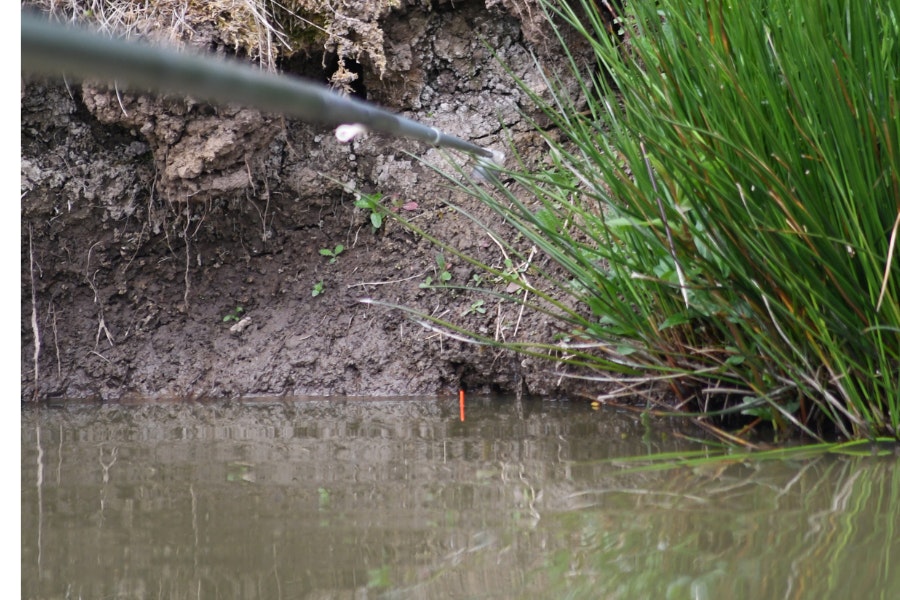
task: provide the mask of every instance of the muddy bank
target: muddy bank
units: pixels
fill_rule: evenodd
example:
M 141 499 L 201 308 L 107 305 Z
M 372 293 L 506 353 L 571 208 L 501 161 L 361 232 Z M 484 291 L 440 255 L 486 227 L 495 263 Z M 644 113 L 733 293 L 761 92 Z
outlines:
M 495 243 L 451 206 L 459 205 L 492 223 L 492 218 L 415 158 L 441 162 L 440 153 L 416 144 L 371 135 L 340 145 L 331 131 L 237 107 L 214 107 L 180 98 L 161 98 L 93 84 L 26 81 L 22 89 L 21 398 L 225 397 L 240 395 L 395 395 L 453 393 L 459 386 L 505 392 L 561 393 L 566 383 L 552 367 L 489 348 L 470 346 L 419 327 L 400 312 L 359 302 L 363 297 L 408 306 L 433 315 L 444 315 L 505 339 L 551 339 L 556 326 L 500 300 L 486 299 L 483 312 L 471 310 L 474 297 L 457 291 L 426 289 L 420 285 L 439 276 L 438 249 L 388 218 L 375 230 L 368 212 L 354 206 L 358 193 L 381 194 L 387 205 L 435 235 L 499 267 L 505 258 Z M 371 19 L 383 34 L 384 64 L 365 52 L 346 62 L 354 93 L 485 147 L 508 150 L 511 141 L 541 156 L 521 112 L 532 109 L 485 41 L 512 72 L 541 88 L 531 53 L 539 55 L 546 66 L 562 59 L 534 23 L 494 3 L 466 2 L 385 9 Z M 281 70 L 325 80 L 337 72 L 324 52 L 282 59 Z M 472 268 L 448 258 L 446 268 L 457 285 L 474 284 Z M 200 27 L 195 45 L 220 52 L 228 44 Z M 319 251 L 344 248 L 333 260 Z

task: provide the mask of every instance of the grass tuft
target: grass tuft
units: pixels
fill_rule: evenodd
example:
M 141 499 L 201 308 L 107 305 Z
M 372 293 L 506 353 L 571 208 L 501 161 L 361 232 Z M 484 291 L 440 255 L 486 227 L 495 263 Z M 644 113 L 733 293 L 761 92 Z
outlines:
M 527 90 L 555 129 L 544 136 L 549 157 L 538 170 L 522 164 L 499 175 L 488 173 L 495 186 L 482 186 L 457 173 L 444 173 L 499 214 L 567 274 L 563 282 L 548 276 L 517 301 L 553 315 L 575 343 L 527 346 L 528 352 L 629 378 L 664 382 L 679 407 L 734 411 L 821 439 L 835 433 L 849 438 L 900 437 L 900 268 L 896 250 L 900 217 L 900 115 L 900 14 L 892 1 L 774 0 L 764 3 L 686 0 L 632 2 L 614 23 L 605 22 L 591 0 L 544 4 L 564 47 L 564 30 L 574 30 L 592 48 L 593 64 L 586 67 L 571 53 L 569 73 L 577 82 L 577 93 L 567 94 L 561 79 L 546 78 L 551 100 Z M 541 292 L 537 288 L 562 291 L 571 303 Z

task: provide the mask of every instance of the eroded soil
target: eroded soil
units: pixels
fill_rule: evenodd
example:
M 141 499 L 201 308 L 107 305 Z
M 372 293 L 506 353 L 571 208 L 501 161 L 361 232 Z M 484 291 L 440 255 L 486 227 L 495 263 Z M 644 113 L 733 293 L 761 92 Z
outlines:
M 484 312 L 470 310 L 475 297 L 458 291 L 423 289 L 419 284 L 438 275 L 437 248 L 389 218 L 375 231 L 366 212 L 354 206 L 354 192 L 381 193 L 388 205 L 431 233 L 499 267 L 505 258 L 495 243 L 451 206 L 458 205 L 491 222 L 493 218 L 415 158 L 441 162 L 439 152 L 413 143 L 371 135 L 340 145 L 331 131 L 238 107 L 213 107 L 181 98 L 161 98 L 93 85 L 28 80 L 22 91 L 22 398 L 224 397 L 250 395 L 396 395 L 454 393 L 460 387 L 553 394 L 566 383 L 552 367 L 485 347 L 468 345 L 420 327 L 399 311 L 360 302 L 364 297 L 444 316 L 503 339 L 550 340 L 557 326 L 507 303 L 485 297 Z M 542 89 L 530 51 L 547 61 L 560 60 L 532 23 L 526 37 L 519 18 L 500 7 L 467 1 L 432 7 L 406 6 L 382 17 L 387 67 L 380 78 L 362 56 L 357 89 L 371 100 L 440 129 L 491 148 L 509 150 L 510 138 L 539 161 L 541 149 L 519 112 L 532 109 L 485 42 L 512 71 Z M 281 69 L 310 76 L 322 69 L 322 55 L 286 62 Z M 473 285 L 473 268 L 447 257 L 452 284 Z M 319 251 L 345 246 L 333 262 Z

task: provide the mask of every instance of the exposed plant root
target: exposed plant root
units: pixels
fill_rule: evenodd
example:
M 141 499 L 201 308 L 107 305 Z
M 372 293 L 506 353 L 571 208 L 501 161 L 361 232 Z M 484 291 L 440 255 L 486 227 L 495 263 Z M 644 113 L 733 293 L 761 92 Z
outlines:
M 52 328 L 54 336 L 54 345 L 56 354 L 57 370 L 57 377 L 61 379 L 61 358 L 59 344 L 57 324 L 55 307 L 51 301 L 49 312 L 52 318 Z
M 269 214 L 271 198 L 268 179 L 264 172 L 263 180 L 265 191 L 265 197 L 266 201 L 264 209 L 262 211 L 257 204 L 251 197 L 249 189 L 246 194 L 246 198 L 256 211 L 261 221 L 261 239 L 264 246 L 272 236 L 271 223 L 274 219 L 274 214 L 270 221 Z M 247 170 L 250 187 L 254 195 L 258 195 L 249 161 L 245 160 L 245 165 Z
M 36 295 L 34 269 L 33 234 L 33 228 L 29 225 L 29 257 L 30 271 L 32 308 L 31 323 L 34 339 L 33 369 L 34 371 L 34 387 L 32 400 L 36 401 L 39 394 L 39 364 L 41 341 L 38 320 L 38 313 Z
M 190 221 L 190 203 L 185 203 L 185 223 L 183 232 L 185 243 L 185 253 L 184 294 L 183 299 L 184 311 L 188 313 L 189 307 L 190 287 L 190 237 L 189 233 Z
M 95 341 L 95 348 L 99 345 L 100 335 L 104 334 L 110 346 L 116 346 L 113 337 L 106 324 L 104 314 L 104 307 L 99 292 L 90 274 L 90 268 L 91 254 L 93 249 L 99 242 L 91 246 L 88 252 L 86 263 L 85 276 L 86 281 L 94 293 L 94 301 L 98 306 L 98 328 Z

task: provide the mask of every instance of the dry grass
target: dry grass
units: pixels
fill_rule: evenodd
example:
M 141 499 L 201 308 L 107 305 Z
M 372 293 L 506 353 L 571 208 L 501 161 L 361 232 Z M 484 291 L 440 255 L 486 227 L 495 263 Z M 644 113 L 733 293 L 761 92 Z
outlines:
M 55 19 L 67 22 L 87 24 L 109 34 L 152 39 L 178 45 L 201 45 L 217 40 L 268 70 L 275 71 L 280 58 L 302 53 L 314 56 L 327 52 L 337 54 L 339 70 L 331 76 L 334 86 L 347 90 L 357 76 L 346 67 L 346 59 L 364 61 L 379 75 L 383 74 L 386 64 L 380 18 L 400 4 L 395 0 L 341 0 L 337 2 L 317 0 L 211 0 L 200 2 L 186 0 L 36 0 L 30 3 Z

